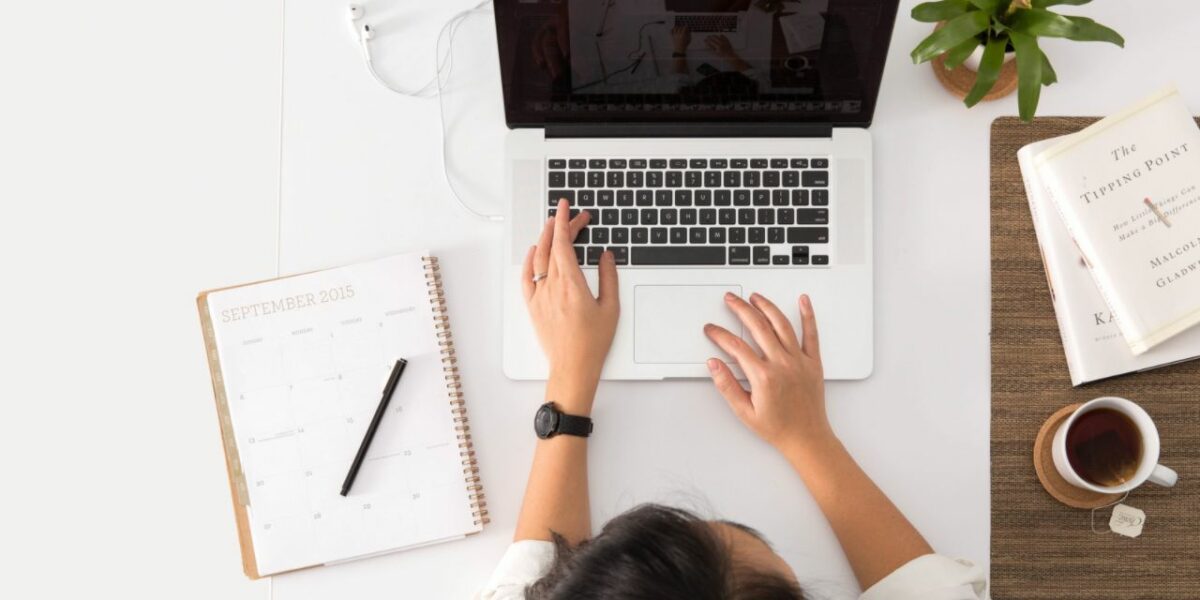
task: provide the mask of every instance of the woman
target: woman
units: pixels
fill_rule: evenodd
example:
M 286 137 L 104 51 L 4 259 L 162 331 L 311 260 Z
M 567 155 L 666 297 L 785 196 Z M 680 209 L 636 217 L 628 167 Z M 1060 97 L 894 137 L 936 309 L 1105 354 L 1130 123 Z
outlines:
M 588 500 L 586 436 L 558 435 L 539 440 L 513 542 L 479 598 L 483 600 L 633 599 L 732 600 L 809 598 L 788 565 L 754 529 L 732 522 L 704 520 L 686 511 L 654 505 L 641 506 L 613 519 L 593 538 Z M 798 337 L 783 310 L 756 293 L 747 301 L 731 294 L 724 299 L 752 336 L 761 353 L 727 330 L 711 324 L 704 327 L 707 337 L 739 365 L 749 380 L 750 390 L 743 389 L 726 362 L 714 357 L 707 362 L 714 384 L 739 419 L 786 458 L 809 489 L 832 526 L 867 600 L 980 600 L 986 596 L 983 571 L 969 563 L 935 555 L 927 542 L 861 469 L 840 442 L 825 417 L 824 386 L 815 314 L 806 295 L 798 301 L 802 334 Z M 590 217 L 585 212 L 570 220 L 568 204 L 563 200 L 524 261 L 524 296 L 550 368 L 545 399 L 563 414 L 587 418 L 618 320 L 617 272 L 612 254 L 606 251 L 600 263 L 598 296 L 593 296 L 578 265 L 571 243 Z

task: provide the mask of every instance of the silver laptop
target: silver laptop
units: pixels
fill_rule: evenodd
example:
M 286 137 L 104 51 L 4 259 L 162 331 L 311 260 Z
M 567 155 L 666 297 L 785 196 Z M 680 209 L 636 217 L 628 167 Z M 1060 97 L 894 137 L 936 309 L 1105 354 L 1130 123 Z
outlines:
M 538 0 L 496 0 L 497 31 L 507 123 L 507 188 L 511 201 L 504 246 L 504 372 L 512 379 L 543 379 L 548 371 L 523 303 L 520 279 L 523 257 L 561 197 L 569 199 L 573 211 L 591 211 L 591 223 L 575 242 L 576 257 L 594 291 L 598 259 L 604 248 L 614 251 L 619 268 L 622 315 L 603 378 L 640 380 L 707 377 L 705 359 L 722 354 L 702 333 L 704 323 L 718 323 L 750 340 L 722 300 L 725 293 L 766 295 L 795 317 L 800 293 L 810 294 L 819 320 L 826 378 L 863 379 L 873 369 L 872 144 L 868 134 L 897 8 L 897 0 L 805 0 L 805 28 L 787 28 L 788 12 L 763 12 L 755 2 L 739 12 L 750 43 L 731 54 L 692 45 L 683 52 L 673 52 L 666 4 L 661 13 L 647 12 L 647 3 Z

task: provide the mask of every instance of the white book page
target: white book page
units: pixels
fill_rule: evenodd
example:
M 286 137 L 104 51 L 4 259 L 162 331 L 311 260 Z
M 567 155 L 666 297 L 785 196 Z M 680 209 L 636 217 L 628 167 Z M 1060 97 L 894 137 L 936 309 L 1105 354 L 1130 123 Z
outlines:
M 407 547 L 477 531 L 464 478 L 421 255 L 405 255 L 213 293 L 208 298 L 232 425 L 248 489 L 250 527 L 259 573 L 264 575 Z M 340 488 L 380 399 L 386 381 L 397 358 L 407 359 L 408 364 L 348 497 L 339 496 Z

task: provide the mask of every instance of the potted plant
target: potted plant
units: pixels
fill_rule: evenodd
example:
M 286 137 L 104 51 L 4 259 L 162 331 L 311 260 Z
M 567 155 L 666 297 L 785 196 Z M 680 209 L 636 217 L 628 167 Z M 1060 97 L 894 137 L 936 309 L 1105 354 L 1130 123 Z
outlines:
M 1041 87 L 1056 83 L 1056 73 L 1037 43 L 1039 37 L 1057 37 L 1080 41 L 1104 41 L 1124 47 L 1124 40 L 1117 32 L 1085 17 L 1062 15 L 1047 9 L 1056 5 L 1083 5 L 1091 0 L 939 0 L 920 4 L 913 8 L 911 15 L 917 21 L 941 24 L 910 53 L 914 62 L 918 64 L 942 57 L 945 69 L 958 69 L 975 53 L 978 63 L 974 81 L 963 100 L 967 107 L 975 106 L 995 85 L 1008 58 L 1015 53 L 1019 114 L 1023 121 L 1030 121 L 1035 114 Z

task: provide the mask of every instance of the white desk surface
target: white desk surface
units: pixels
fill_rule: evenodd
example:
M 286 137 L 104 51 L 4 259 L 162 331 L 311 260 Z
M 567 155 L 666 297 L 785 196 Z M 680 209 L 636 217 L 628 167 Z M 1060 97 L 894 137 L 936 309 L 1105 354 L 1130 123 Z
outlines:
M 125 597 L 246 598 L 466 598 L 484 581 L 510 539 L 533 448 L 530 421 L 541 386 L 507 381 L 500 372 L 500 226 L 467 219 L 452 204 L 440 178 L 436 102 L 396 97 L 371 82 L 349 37 L 342 0 L 250 4 L 229 0 L 167 5 L 142 1 L 120 6 L 70 0 L 49 6 L 8 2 L 0 11 L 0 56 L 6 91 L 0 95 L 0 193 L 7 211 L 0 221 L 0 261 L 17 282 L 0 297 L 5 397 L 14 413 L 0 422 L 5 470 L 22 490 L 0 500 L 8 519 L 0 559 L 14 568 L 0 582 L 0 597 L 65 597 L 119 589 Z M 483 534 L 468 540 L 256 582 L 243 579 L 193 298 L 201 289 L 350 261 L 426 246 L 442 257 L 469 407 L 493 520 Z M 989 393 L 988 130 L 993 117 L 1015 113 L 1015 96 L 967 110 L 940 88 L 927 65 L 912 66 L 906 54 L 930 29 L 905 16 L 915 1 L 905 0 L 898 19 L 872 132 L 876 145 L 876 371 L 869 381 L 830 384 L 829 405 L 835 427 L 864 467 L 941 552 L 987 563 L 989 539 Z M 857 587 L 827 525 L 787 465 L 739 425 L 705 382 L 602 384 L 595 414 L 601 432 L 591 443 L 592 502 L 596 524 L 641 501 L 676 502 L 755 526 L 768 535 L 811 588 L 830 598 L 853 598 Z M 1173 80 L 1200 111 L 1200 75 L 1192 65 L 1200 13 L 1188 0 L 1162 0 L 1148 17 L 1130 3 L 1100 2 L 1066 11 L 1093 17 L 1126 35 L 1127 49 L 1054 40 L 1044 43 L 1061 80 L 1042 94 L 1041 115 L 1102 115 Z M 401 81 L 429 73 L 433 38 L 446 17 L 468 0 L 441 3 L 367 3 L 380 25 L 380 68 Z M 486 182 L 468 187 L 481 203 L 499 193 L 497 160 L 479 154 L 503 128 L 494 119 L 480 118 L 478 139 L 455 155 Z M 498 89 L 480 99 L 499 119 Z

